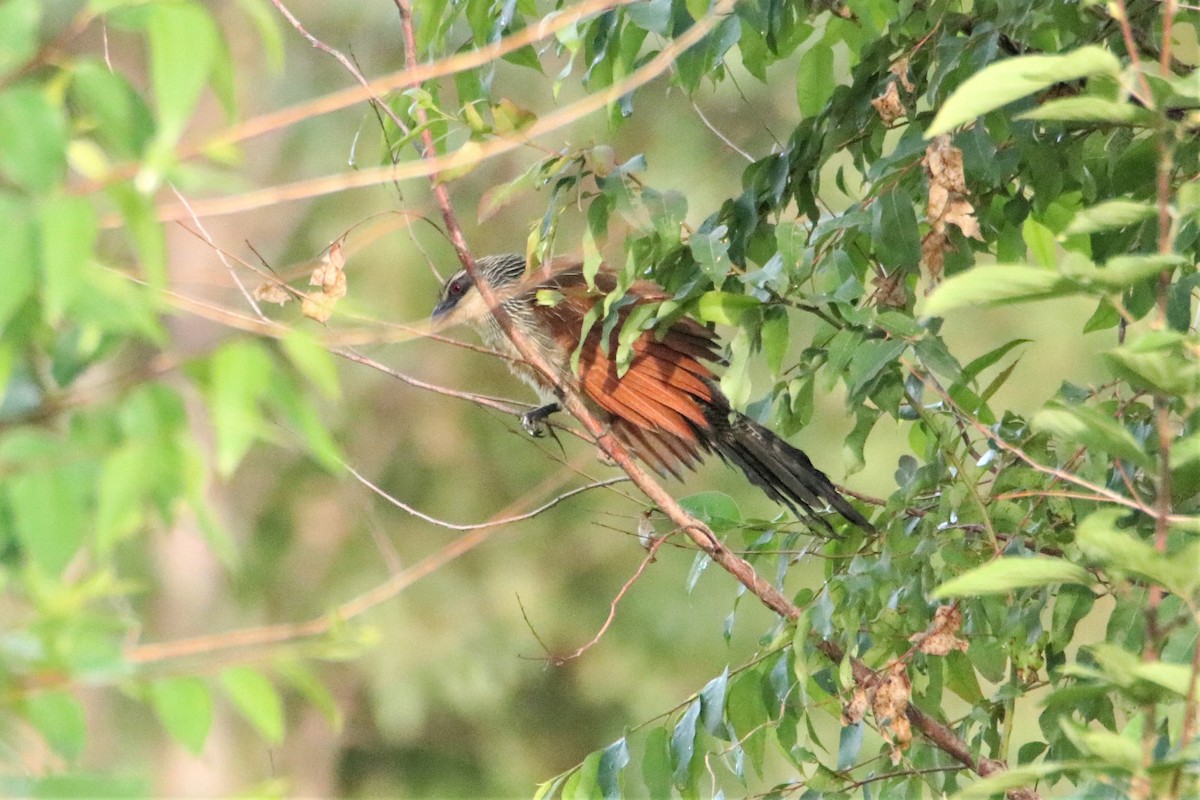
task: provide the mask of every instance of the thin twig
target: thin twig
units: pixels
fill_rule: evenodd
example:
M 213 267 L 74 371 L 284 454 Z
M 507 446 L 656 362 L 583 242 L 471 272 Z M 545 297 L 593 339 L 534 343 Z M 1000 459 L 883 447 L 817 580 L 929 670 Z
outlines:
M 632 576 L 626 581 L 611 601 L 608 616 L 593 638 L 570 654 L 550 657 L 550 662 L 557 666 L 561 665 L 580 656 L 600 641 L 610 627 L 616 616 L 617 605 L 650 564 L 654 562 L 657 551 L 671 534 L 669 533 L 662 536 L 654 537 L 651 542 L 647 553 Z
M 378 94 L 353 61 L 338 50 L 326 44 L 306 30 L 300 22 L 280 0 L 271 0 L 274 6 L 313 47 L 334 57 L 359 83 L 363 88 L 377 112 L 381 112 L 388 116 L 397 127 L 406 136 L 410 133 L 409 129 L 396 113 Z
M 436 526 L 455 531 L 470 531 L 502 526 L 532 518 L 576 495 L 592 489 L 605 487 L 630 480 L 626 475 L 594 482 L 571 490 L 559 495 L 542 505 L 528 512 L 503 518 L 496 518 L 480 523 L 452 523 L 424 513 L 405 503 L 379 487 L 349 465 L 342 463 L 346 470 L 368 489 L 387 502 L 411 515 Z

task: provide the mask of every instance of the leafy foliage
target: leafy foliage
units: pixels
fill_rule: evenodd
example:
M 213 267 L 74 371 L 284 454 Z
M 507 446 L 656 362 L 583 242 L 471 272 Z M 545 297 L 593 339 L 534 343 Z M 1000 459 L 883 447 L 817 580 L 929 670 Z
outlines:
M 410 160 L 420 135 L 465 163 L 440 181 L 471 181 L 471 158 L 525 137 L 550 112 L 524 107 L 506 87 L 524 82 L 603 98 L 609 139 L 576 147 L 564 136 L 480 195 L 476 216 L 484 222 L 535 190 L 543 208 L 524 244 L 534 261 L 578 251 L 591 275 L 605 258 L 622 277 L 588 324 L 616 327 L 625 287 L 651 276 L 671 299 L 627 316 L 616 358 L 631 358 L 634 339 L 685 314 L 720 327 L 728 344 L 722 387 L 735 405 L 788 435 L 814 425 L 836 393 L 852 423 L 843 450 L 852 472 L 869 464 L 877 430 L 898 429 L 906 439 L 886 498 L 874 501 L 877 535 L 849 528 L 823 539 L 780 518 L 761 519 L 721 491 L 689 496 L 682 505 L 746 560 L 795 609 L 753 631 L 758 645 L 650 722 L 627 718 L 619 738 L 584 730 L 591 753 L 538 788 L 537 797 L 701 796 L 1025 796 L 1048 787 L 1075 796 L 1188 797 L 1196 792 L 1200 590 L 1199 349 L 1193 303 L 1200 221 L 1196 24 L 1167 3 L 913 3 L 882 0 L 816 3 L 651 1 L 611 4 L 556 27 L 549 47 L 532 38 L 494 58 L 390 95 L 377 123 L 384 167 Z M 175 315 L 206 308 L 168 287 L 170 188 L 222 192 L 241 172 L 231 139 L 184 145 L 209 96 L 232 122 L 240 68 L 231 61 L 226 19 L 201 2 L 92 0 L 66 25 L 56 4 L 0 1 L 0 247 L 7 257 L 0 303 L 0 578 L 10 622 L 0 636 L 2 711 L 36 731 L 60 764 L 19 787 L 25 793 L 138 793 L 147 787 L 80 767 L 93 734 L 82 695 L 91 685 L 128 696 L 186 751 L 201 753 L 226 705 L 269 747 L 288 743 L 292 694 L 337 720 L 340 704 L 306 662 L 360 657 L 372 636 L 353 622 L 371 603 L 317 609 L 326 616 L 255 642 L 292 647 L 228 664 L 209 640 L 161 650 L 138 640 L 147 612 L 138 595 L 156 579 L 145 554 L 157 534 L 193 524 L 235 582 L 249 587 L 286 533 L 240 542 L 212 503 L 212 492 L 263 453 L 297 449 L 314 473 L 347 474 L 325 402 L 343 396 L 333 355 L 357 356 L 312 322 L 339 324 L 346 284 L 341 239 L 327 250 L 300 318 L 224 314 L 220 321 L 249 333 L 185 355 L 176 345 Z M 744 79 L 786 89 L 789 125 L 766 155 L 748 155 L 738 188 L 720 202 L 658 183 L 650 157 L 618 151 L 618 138 L 679 92 L 691 99 Z M 1068 302 L 1095 309 L 1081 331 L 1062 326 L 1060 337 L 1104 336 L 1106 380 L 1090 386 L 1074 364 L 1032 364 L 1062 387 L 1029 413 L 1001 403 L 1029 340 L 1000 337 L 973 358 L 945 331 L 953 321 L 1001 305 L 1051 317 Z M 460 50 L 502 44 L 572 10 L 522 2 L 422 0 L 415 7 L 417 61 L 438 63 Z M 85 46 L 59 53 L 52 36 L 98 28 L 142 48 L 144 82 Z M 229 15 L 252 23 L 271 59 L 281 59 L 280 34 L 268 5 L 244 0 Z M 741 585 L 723 629 L 726 643 L 744 621 L 761 585 Z M 674 600 L 684 604 L 715 562 L 699 551 Z M 256 299 L 285 302 L 303 292 L 274 279 Z M 652 83 L 633 78 L 666 54 L 672 73 Z

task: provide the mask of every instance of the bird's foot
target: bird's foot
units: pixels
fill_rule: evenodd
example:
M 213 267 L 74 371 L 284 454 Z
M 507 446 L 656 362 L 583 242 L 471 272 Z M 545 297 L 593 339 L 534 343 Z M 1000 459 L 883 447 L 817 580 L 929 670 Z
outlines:
M 531 436 L 535 438 L 542 438 L 549 432 L 545 420 L 551 415 L 561 410 L 560 406 L 557 402 L 544 405 L 526 412 L 520 416 L 522 428 Z

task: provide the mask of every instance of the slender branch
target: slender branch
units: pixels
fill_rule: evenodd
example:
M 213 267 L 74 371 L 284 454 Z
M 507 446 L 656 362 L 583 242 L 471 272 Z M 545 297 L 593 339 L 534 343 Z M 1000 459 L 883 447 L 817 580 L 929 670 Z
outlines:
M 568 655 L 550 656 L 549 661 L 557 667 L 580 656 L 600 641 L 615 619 L 617 606 L 632 586 L 641 576 L 649 565 L 654 562 L 657 551 L 671 534 L 668 534 L 652 539 L 647 553 L 632 576 L 625 582 L 610 602 L 609 612 L 606 619 L 592 639 Z
M 496 518 L 480 523 L 453 523 L 425 514 L 386 492 L 349 465 L 342 463 L 348 472 L 367 488 L 390 504 L 424 521 L 439 527 L 455 531 L 470 531 L 503 526 L 532 518 L 576 495 L 592 489 L 605 487 L 630 480 L 626 475 L 590 483 L 559 495 L 533 510 L 508 517 Z

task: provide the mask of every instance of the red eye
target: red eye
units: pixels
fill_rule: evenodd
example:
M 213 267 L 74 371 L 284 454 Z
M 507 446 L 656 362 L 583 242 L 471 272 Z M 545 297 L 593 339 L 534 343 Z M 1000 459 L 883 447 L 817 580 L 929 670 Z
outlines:
M 452 282 L 449 287 L 449 294 L 453 297 L 458 297 L 462 295 L 466 287 L 466 281 L 459 279 Z

